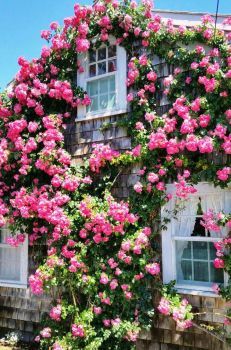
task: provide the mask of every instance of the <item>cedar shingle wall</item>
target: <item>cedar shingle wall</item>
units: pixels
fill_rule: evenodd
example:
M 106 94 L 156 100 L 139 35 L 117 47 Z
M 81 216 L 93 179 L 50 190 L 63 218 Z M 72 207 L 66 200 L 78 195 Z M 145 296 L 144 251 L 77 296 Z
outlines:
M 47 312 L 49 309 L 50 300 L 45 296 L 39 297 L 32 295 L 29 289 L 25 289 L 5 287 L 0 287 L 0 330 L 2 334 L 12 331 L 16 330 L 21 332 L 25 340 L 31 340 L 33 336 L 33 333 L 40 320 L 42 313 Z

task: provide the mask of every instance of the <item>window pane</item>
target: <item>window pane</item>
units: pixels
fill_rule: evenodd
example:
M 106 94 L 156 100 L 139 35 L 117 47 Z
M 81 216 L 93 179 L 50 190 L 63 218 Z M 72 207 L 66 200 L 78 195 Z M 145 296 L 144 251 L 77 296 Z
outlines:
M 98 61 L 101 60 L 107 59 L 106 58 L 106 47 L 104 48 L 98 49 Z
M 96 76 L 96 65 L 94 64 L 92 65 L 90 65 L 89 68 L 89 76 L 91 77 Z
M 108 108 L 111 109 L 115 106 L 115 93 L 109 95 Z
M 91 98 L 91 104 L 92 105 L 88 106 L 88 111 L 97 111 L 98 109 L 98 96 Z
M 222 269 L 216 269 L 213 264 L 214 263 L 210 263 L 211 278 L 211 282 L 218 283 L 224 283 L 224 274 Z
M 0 243 L 5 243 L 5 241 L 4 232 L 2 228 L 0 231 Z
M 0 280 L 15 281 L 20 281 L 20 255 L 21 249 L 19 248 L 7 248 L 3 247 L 5 248 L 0 248 Z
M 95 62 L 96 60 L 96 51 L 94 50 L 90 50 L 89 53 L 89 60 L 90 64 L 91 62 Z
M 100 95 L 100 109 L 106 109 L 108 106 L 108 96 L 107 94 L 105 95 Z
M 210 253 L 210 260 L 214 260 L 217 256 L 216 255 L 216 250 L 213 243 L 209 243 Z
M 183 280 L 190 280 L 194 279 L 192 277 L 192 265 L 191 261 L 183 260 L 182 259 L 181 266 L 181 267 L 183 275 Z M 180 278 L 179 274 L 177 271 L 178 278 Z
M 4 228 L 3 226 L 0 230 L 0 243 L 5 244 L 6 244 L 6 238 L 11 235 L 10 234 L 8 227 L 7 229 L 6 226 Z
M 191 242 L 185 242 L 186 246 L 183 250 L 182 257 L 182 259 L 191 259 L 191 251 L 192 253 L 191 246 Z M 182 242 L 177 242 L 178 248 L 176 249 L 180 249 L 179 248 L 180 243 L 182 246 Z
M 115 76 L 113 75 L 108 78 L 109 80 L 109 90 L 110 92 L 114 92 L 115 90 Z
M 193 258 L 196 259 L 208 260 L 208 243 L 206 242 L 193 242 Z
M 100 94 L 107 94 L 108 92 L 108 81 L 109 79 L 107 78 L 103 78 L 105 79 L 101 79 L 99 80 L 100 88 Z
M 106 62 L 100 62 L 102 63 L 98 63 L 98 75 L 105 74 L 107 72 L 106 69 Z
M 111 45 L 108 49 L 108 57 L 110 58 L 111 57 L 115 57 L 116 55 L 116 47 L 114 44 L 112 47 Z
M 206 262 L 198 262 L 194 261 L 193 266 L 194 264 L 194 281 L 209 282 L 209 278 L 208 263 Z
M 94 80 L 96 81 L 89 82 L 87 85 L 87 90 L 88 94 L 90 97 L 96 95 L 98 95 L 98 80 Z
M 112 60 L 108 61 L 108 72 L 112 72 L 116 71 L 116 60 Z

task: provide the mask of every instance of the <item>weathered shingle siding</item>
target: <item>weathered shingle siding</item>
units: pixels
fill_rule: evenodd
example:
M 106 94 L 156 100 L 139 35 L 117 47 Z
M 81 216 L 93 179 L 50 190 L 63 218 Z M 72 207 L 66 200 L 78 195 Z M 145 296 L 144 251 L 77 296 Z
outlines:
M 65 140 L 66 148 L 72 155 L 74 160 L 79 159 L 90 154 L 92 150 L 92 143 L 109 143 L 113 148 L 121 150 L 125 150 L 130 149 L 131 145 L 130 138 L 127 137 L 126 129 L 118 126 L 115 124 L 122 119 L 121 115 L 117 116 L 105 117 L 94 119 L 82 121 L 81 122 L 77 120 L 76 123 L 68 125 L 65 134 Z
M 33 334 L 40 320 L 42 313 L 47 312 L 49 309 L 50 300 L 45 296 L 37 297 L 31 294 L 29 288 L 22 288 L 0 287 L 0 332 L 5 333 L 16 330 L 21 332 L 24 340 L 30 340 L 33 338 Z

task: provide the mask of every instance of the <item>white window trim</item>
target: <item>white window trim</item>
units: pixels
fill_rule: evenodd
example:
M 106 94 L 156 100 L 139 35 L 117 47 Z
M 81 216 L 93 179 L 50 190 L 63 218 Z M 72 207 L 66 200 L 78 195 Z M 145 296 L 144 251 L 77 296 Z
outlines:
M 78 59 L 85 72 L 77 72 L 77 85 L 86 91 L 87 87 L 87 81 L 92 81 L 97 79 L 115 75 L 116 106 L 109 110 L 105 110 L 94 112 L 87 112 L 86 106 L 78 105 L 77 112 L 77 116 L 76 121 L 83 120 L 87 120 L 114 115 L 123 114 L 127 112 L 127 88 L 126 84 L 127 72 L 127 63 L 126 50 L 122 46 L 116 45 L 117 55 L 116 54 L 117 64 L 117 70 L 114 72 L 107 73 L 100 76 L 92 77 L 88 77 L 88 69 L 89 65 L 88 56 L 88 52 L 84 53 L 78 54 Z M 110 45 L 115 45 L 116 39 L 110 35 L 109 40 Z M 102 45 L 101 47 L 106 46 Z
M 220 241 L 222 238 L 192 237 L 185 237 L 173 236 L 172 232 L 174 228 L 175 220 L 171 219 L 169 223 L 165 224 L 166 229 L 162 231 L 162 262 L 163 282 L 167 284 L 168 283 L 173 280 L 177 280 L 176 261 L 176 256 L 175 241 L 178 240 L 206 241 L 213 242 Z M 176 283 L 175 287 L 177 291 L 183 294 L 188 294 L 206 296 L 212 296 L 217 297 L 217 295 L 212 288 L 204 286 L 197 285 L 179 284 Z M 213 185 L 206 182 L 202 182 L 194 186 L 198 191 L 190 196 L 198 196 L 198 192 L 200 195 L 207 194 L 205 195 L 213 194 L 218 191 L 227 191 L 227 189 L 215 188 Z M 161 215 L 162 217 L 166 216 L 165 211 L 166 209 L 170 211 L 174 209 L 174 200 L 170 200 L 161 210 Z M 167 187 L 167 193 L 173 194 L 176 190 L 174 184 L 168 184 Z M 227 285 L 228 281 L 228 275 L 224 271 L 224 285 Z
M 21 262 L 20 271 L 20 279 L 19 281 L 11 280 L 4 280 L 0 279 L 0 287 L 4 287 L 21 288 L 27 288 L 28 284 L 28 237 L 27 234 L 24 243 L 18 247 L 13 247 L 5 243 L 0 243 L 0 248 L 7 248 L 5 247 L 12 249 L 20 249 L 21 254 L 20 255 L 20 264 Z

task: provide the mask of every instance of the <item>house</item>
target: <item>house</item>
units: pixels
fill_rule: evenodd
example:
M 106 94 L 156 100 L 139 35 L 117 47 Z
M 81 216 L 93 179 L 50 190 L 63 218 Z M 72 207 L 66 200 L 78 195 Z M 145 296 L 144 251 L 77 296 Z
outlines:
M 201 207 L 204 212 L 209 205 L 219 210 L 229 211 L 231 203 L 231 191 L 227 189 L 223 190 L 216 188 L 210 184 L 201 182 L 198 186 L 198 191 L 179 215 L 178 220 L 171 220 L 162 235 L 163 280 L 167 283 L 175 279 L 177 289 L 197 308 L 203 322 L 212 322 L 216 324 L 221 324 L 223 319 L 219 314 L 225 310 L 225 303 L 213 291 L 212 287 L 213 283 L 226 283 L 227 276 L 215 270 L 212 263 L 216 252 L 212 244 L 220 238 L 205 230 L 199 229 L 197 225 L 201 217 Z M 125 127 L 120 127 L 117 122 L 130 112 L 127 102 L 127 89 L 126 84 L 127 58 L 128 54 L 122 46 L 116 45 L 115 38 L 110 37 L 110 47 L 102 46 L 95 50 L 79 55 L 78 59 L 84 68 L 84 72 L 79 72 L 77 78 L 77 85 L 87 91 L 92 101 L 91 105 L 78 107 L 77 114 L 67 128 L 65 136 L 67 150 L 72 154 L 74 162 L 79 162 L 83 156 L 88 156 L 91 152 L 93 143 L 109 143 L 115 148 L 123 151 L 131 149 L 131 140 Z M 50 301 L 48 297 L 38 297 L 32 296 L 27 283 L 28 276 L 33 269 L 33 265 L 30 258 L 33 253 L 27 242 L 15 249 L 6 244 L 4 239 L 9 234 L 6 228 L 1 230 L 0 257 L 0 326 L 3 332 L 7 330 L 20 330 L 25 338 L 30 339 L 42 313 L 48 311 Z M 140 335 L 137 348 L 141 350 L 173 350 L 206 349 L 210 350 L 227 349 L 217 337 L 213 337 L 200 327 L 183 332 L 177 329 L 174 322 L 170 319 L 161 316 L 154 320 L 154 327 L 152 333 L 144 332 Z M 126 173 L 121 174 L 114 188 L 114 196 L 122 199 L 128 197 L 129 189 L 139 178 L 135 168 Z M 197 24 L 202 14 L 194 13 L 163 11 L 154 10 L 166 19 L 172 18 L 176 26 L 182 25 L 191 26 Z M 174 67 L 164 62 L 154 55 L 153 62 L 161 85 L 164 78 L 173 72 Z M 169 108 L 169 103 L 161 88 L 158 97 L 157 114 L 164 114 Z M 218 15 L 218 28 L 222 21 L 224 16 Z M 176 197 L 169 202 L 170 207 L 175 205 Z M 169 192 L 173 191 L 170 183 Z M 206 310 L 210 311 L 206 314 L 202 314 Z M 230 30 L 228 25 L 224 30 Z M 11 264 L 7 264 L 10 258 Z

